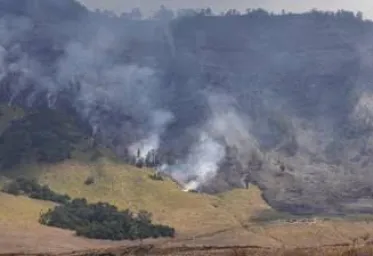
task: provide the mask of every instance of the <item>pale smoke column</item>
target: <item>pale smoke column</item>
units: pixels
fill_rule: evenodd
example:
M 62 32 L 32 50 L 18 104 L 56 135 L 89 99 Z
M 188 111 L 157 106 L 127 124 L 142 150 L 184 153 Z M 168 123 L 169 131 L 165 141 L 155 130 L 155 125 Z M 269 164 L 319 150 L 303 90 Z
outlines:
M 372 126 L 373 122 L 373 94 L 372 94 L 368 92 L 363 92 L 365 93 L 362 93 L 355 107 L 351 117 L 354 121 L 354 122 L 358 122 L 364 125 L 368 126 Z
M 228 94 L 216 93 L 209 93 L 207 96 L 212 115 L 208 123 L 209 132 L 215 136 L 222 137 L 227 145 L 236 147 L 240 153 L 239 158 L 244 161 L 249 152 L 258 148 L 258 142 L 251 132 L 252 127 L 251 118 L 239 110 L 236 98 Z
M 157 150 L 159 146 L 159 135 L 157 134 L 152 134 L 152 135 L 133 144 L 129 147 L 129 152 L 132 156 L 136 156 L 137 158 L 138 150 L 140 154 L 139 157 L 145 159 L 149 152 L 153 150 Z
M 208 100 L 211 113 L 209 118 L 199 132 L 199 136 L 187 157 L 178 164 L 171 166 L 163 167 L 162 170 L 169 173 L 184 186 L 184 191 L 196 190 L 201 186 L 205 184 L 215 177 L 219 169 L 219 164 L 224 160 L 226 153 L 226 146 L 235 147 L 238 151 L 238 159 L 245 165 L 248 157 L 253 150 L 257 149 L 257 143 L 255 139 L 249 132 L 250 127 L 248 118 L 237 111 L 235 104 L 234 99 L 226 95 L 211 92 L 207 92 L 206 96 Z
M 191 153 L 188 157 L 185 165 L 187 169 L 188 174 L 197 177 L 192 180 L 187 182 L 184 187 L 184 191 L 196 190 L 199 186 L 203 184 L 216 175 L 220 161 L 222 161 L 225 155 L 225 149 L 222 145 L 217 142 L 206 133 L 202 131 L 199 141 L 193 149 Z
M 6 54 L 6 50 L 0 45 L 0 82 L 5 76 L 5 71 L 6 73 L 5 68 L 4 59 Z
M 164 110 L 157 110 L 152 113 L 152 124 L 151 131 L 149 136 L 133 144 L 129 147 L 129 151 L 131 155 L 136 156 L 139 149 L 140 151 L 140 157 L 145 159 L 149 152 L 153 150 L 158 150 L 160 142 L 160 137 L 165 130 L 166 126 L 172 121 L 173 117 L 172 113 L 168 111 Z

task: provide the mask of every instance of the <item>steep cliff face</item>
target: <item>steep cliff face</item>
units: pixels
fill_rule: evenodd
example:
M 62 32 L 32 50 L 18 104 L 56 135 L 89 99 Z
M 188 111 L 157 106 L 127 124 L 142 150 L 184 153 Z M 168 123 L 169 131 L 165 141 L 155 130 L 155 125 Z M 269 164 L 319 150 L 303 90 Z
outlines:
M 314 12 L 303 14 L 270 15 L 261 11 L 254 11 L 246 15 L 220 16 L 195 15 L 167 21 L 163 19 L 132 20 L 89 11 L 74 1 L 28 1 L 23 5 L 14 5 L 12 1 L 1 1 L 0 11 L 0 94 L 2 102 L 38 109 L 58 109 L 79 117 L 90 129 L 88 133 L 127 159 L 138 156 L 143 157 L 155 150 L 161 170 L 169 173 L 187 188 L 215 193 L 243 186 L 249 181 L 261 187 L 268 202 L 278 208 L 298 213 L 361 210 L 367 211 L 366 205 L 372 197 L 371 166 L 372 142 L 372 52 L 373 24 L 347 12 L 330 13 Z

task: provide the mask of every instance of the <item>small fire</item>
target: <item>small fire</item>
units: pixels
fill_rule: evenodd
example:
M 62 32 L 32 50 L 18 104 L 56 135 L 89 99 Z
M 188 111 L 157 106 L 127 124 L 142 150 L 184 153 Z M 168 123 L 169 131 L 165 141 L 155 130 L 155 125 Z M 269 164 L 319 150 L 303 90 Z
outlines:
M 186 192 L 196 191 L 197 190 L 199 186 L 199 182 L 197 181 L 191 181 L 185 185 L 183 191 Z

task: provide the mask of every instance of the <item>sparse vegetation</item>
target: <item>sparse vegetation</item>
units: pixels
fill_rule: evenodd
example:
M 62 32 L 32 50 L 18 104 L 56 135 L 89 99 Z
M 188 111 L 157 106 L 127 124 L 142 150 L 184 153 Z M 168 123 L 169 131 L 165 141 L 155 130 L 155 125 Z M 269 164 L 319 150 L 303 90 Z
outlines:
M 192 189 L 187 191 L 190 193 L 196 193 L 196 194 L 200 193 L 198 190 Z
M 149 238 L 168 237 L 173 237 L 175 234 L 175 230 L 169 226 L 152 224 L 151 214 L 145 211 L 141 211 L 135 216 L 130 210 L 120 211 L 115 206 L 105 203 L 88 204 L 85 199 L 75 199 L 64 205 L 58 206 L 41 215 L 39 222 L 44 225 L 52 226 L 76 231 L 77 235 L 89 238 L 113 240 L 129 240 Z
M 95 181 L 93 177 L 91 176 L 87 178 L 84 183 L 86 185 L 92 185 Z
M 272 209 L 265 209 L 256 214 L 257 215 L 252 216 L 250 220 L 254 222 L 261 223 L 265 223 L 279 221 L 291 221 L 297 219 L 301 219 L 301 217 L 292 215 L 288 213 L 280 212 L 276 211 Z
M 137 159 L 135 166 L 138 168 L 143 168 L 144 167 L 144 163 L 143 159 L 139 159 L 138 161 Z
M 149 175 L 150 179 L 157 181 L 162 181 L 164 180 L 161 174 L 157 172 Z

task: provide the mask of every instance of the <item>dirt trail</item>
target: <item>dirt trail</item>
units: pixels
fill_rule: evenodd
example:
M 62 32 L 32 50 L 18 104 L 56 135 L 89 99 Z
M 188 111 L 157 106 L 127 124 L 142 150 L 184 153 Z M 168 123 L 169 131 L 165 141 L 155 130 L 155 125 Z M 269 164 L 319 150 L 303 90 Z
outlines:
M 230 256 L 259 255 L 285 255 L 277 253 L 285 249 L 292 250 L 299 248 L 312 247 L 304 250 L 315 252 L 322 250 L 342 250 L 349 250 L 352 245 L 369 245 L 363 248 L 369 248 L 373 237 L 373 227 L 373 223 L 363 222 L 350 223 L 346 222 L 339 222 L 303 223 L 287 225 L 249 225 L 244 228 L 232 228 L 197 236 L 179 236 L 173 239 L 144 240 L 141 247 L 139 242 L 123 241 L 116 242 L 97 240 L 92 240 L 74 236 L 73 232 L 37 225 L 16 226 L 9 223 L 0 223 L 0 255 L 8 255 L 12 253 L 16 255 L 50 255 L 70 256 L 101 255 L 129 255 L 203 255 L 226 255 Z M 303 255 L 319 255 L 321 254 L 299 254 Z M 334 255 L 326 253 L 321 255 Z M 345 254 L 335 254 L 340 256 Z M 336 246 L 337 243 L 342 245 Z
M 137 246 L 119 247 L 110 249 L 90 250 L 57 254 L 0 254 L 0 256 L 10 255 L 15 256 L 86 256 L 150 256 L 250 256 L 300 256 L 320 256 L 364 256 L 373 255 L 373 246 L 369 244 L 359 245 L 340 244 L 340 245 L 327 246 L 311 248 L 285 249 L 264 248 L 252 246 L 225 246 L 217 247 L 210 246 L 188 247 L 187 246 L 181 247 L 159 248 L 151 245 Z

